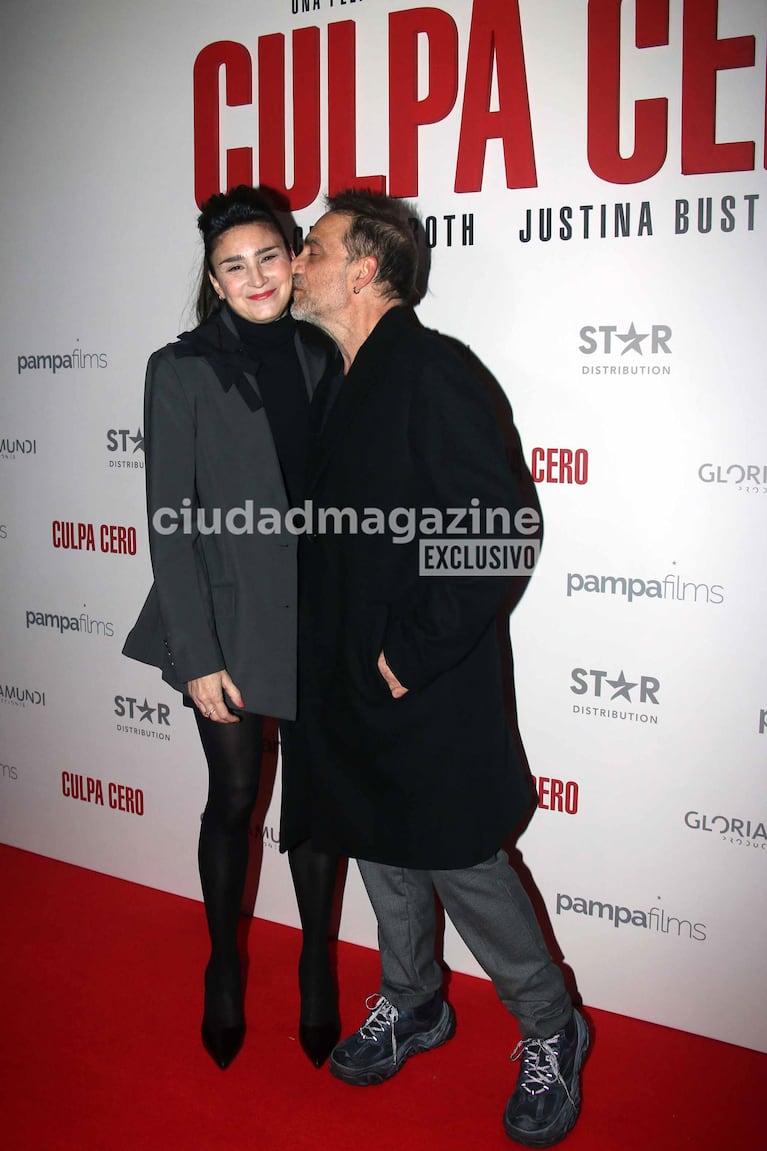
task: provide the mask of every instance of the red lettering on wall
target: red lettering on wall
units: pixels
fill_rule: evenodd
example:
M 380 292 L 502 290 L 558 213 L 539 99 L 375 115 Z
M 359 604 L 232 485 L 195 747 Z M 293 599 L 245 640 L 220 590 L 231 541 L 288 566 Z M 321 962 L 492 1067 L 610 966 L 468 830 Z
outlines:
M 357 44 L 355 20 L 332 21 L 327 24 L 327 176 L 321 170 L 320 123 L 320 28 L 310 26 L 293 30 L 289 49 L 282 34 L 264 35 L 257 40 L 259 149 L 257 182 L 274 188 L 295 212 L 316 200 L 325 177 L 331 193 L 349 185 L 386 191 L 398 197 L 419 195 L 419 143 L 424 127 L 444 121 L 455 109 L 459 84 L 459 29 L 451 14 L 436 6 L 417 6 L 388 14 L 388 57 L 389 173 L 357 175 Z M 669 146 L 669 98 L 681 103 L 681 171 L 684 175 L 755 169 L 755 141 L 716 141 L 717 83 L 720 72 L 755 66 L 755 36 L 718 37 L 719 0 L 683 0 L 680 91 L 637 100 L 633 105 L 634 143 L 630 156 L 621 153 L 621 29 L 625 12 L 634 12 L 633 38 L 640 62 L 653 59 L 642 53 L 670 44 L 670 0 L 587 0 L 587 150 L 589 166 L 598 177 L 613 184 L 641 183 L 656 175 L 665 164 Z M 460 194 L 482 189 L 489 140 L 501 141 L 507 188 L 536 187 L 537 178 L 519 0 L 473 0 L 453 187 Z M 236 184 L 254 182 L 253 146 L 229 148 L 222 156 L 220 119 L 226 108 L 254 103 L 254 61 L 244 44 L 219 40 L 201 49 L 194 66 L 195 195 L 199 205 L 211 194 Z M 287 185 L 286 116 L 293 119 L 292 185 Z M 286 51 L 292 52 L 292 100 L 285 95 Z M 767 167 L 767 96 L 766 92 L 764 159 Z M 419 47 L 424 61 L 419 78 Z
M 220 70 L 224 69 L 226 102 L 228 106 L 251 104 L 253 98 L 251 56 L 242 44 L 230 41 L 219 41 L 208 45 L 199 54 L 195 62 L 193 76 L 195 199 L 199 207 L 211 195 L 220 191 L 220 123 L 219 119 L 220 87 Z M 245 147 L 227 150 L 226 187 L 253 182 L 252 148 Z
M 502 139 L 503 145 L 507 188 L 536 187 L 537 183 L 524 54 L 518 0 L 475 0 L 472 16 L 455 182 L 455 192 L 481 191 L 487 143 L 489 139 Z M 496 69 L 499 107 L 495 112 L 489 109 L 494 65 Z
M 718 0 L 696 0 L 694 5 L 687 0 L 684 9 L 683 32 L 682 103 L 682 174 L 697 174 L 730 171 L 753 170 L 755 165 L 755 146 L 753 141 L 717 143 L 715 139 L 717 73 L 723 70 L 753 67 L 755 60 L 755 40 L 753 36 L 741 36 L 721 40 L 717 39 Z
M 276 191 L 294 207 L 304 206 L 314 201 L 319 193 L 321 180 L 320 157 L 319 29 L 314 26 L 295 30 L 292 36 L 293 64 L 292 100 L 293 106 L 293 184 L 288 188 L 286 181 L 285 37 L 280 33 L 258 38 L 259 149 L 259 183 Z
M 458 32 L 454 20 L 444 11 L 434 8 L 419 8 L 389 14 L 389 191 L 392 196 L 414 196 L 418 194 L 418 130 L 421 125 L 435 123 L 445 118 L 455 104 L 458 87 Z M 418 35 L 426 36 L 428 43 L 428 90 L 422 99 L 418 98 Z
M 624 158 L 620 152 L 620 45 L 622 0 L 590 0 L 588 10 L 588 163 L 596 175 L 613 183 L 624 184 L 641 182 L 655 175 L 663 165 L 667 150 L 668 102 L 664 97 L 636 101 L 634 117 L 634 153 Z M 668 44 L 669 34 L 669 0 L 636 0 L 636 29 L 635 42 L 638 49 Z
M 356 80 L 355 23 L 350 20 L 328 24 L 328 190 L 331 195 L 346 188 L 367 189 L 377 192 L 386 192 L 385 175 L 358 176 L 356 170 Z
M 531 456 L 531 477 L 535 483 L 554 483 L 583 485 L 588 482 L 588 453 L 587 449 L 552 448 L 534 447 Z

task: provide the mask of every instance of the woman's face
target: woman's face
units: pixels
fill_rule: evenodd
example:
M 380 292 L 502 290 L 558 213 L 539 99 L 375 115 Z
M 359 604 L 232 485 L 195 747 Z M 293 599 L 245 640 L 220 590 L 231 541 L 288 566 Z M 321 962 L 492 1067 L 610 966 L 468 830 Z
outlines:
M 282 238 L 269 224 L 251 223 L 232 227 L 221 235 L 216 242 L 211 255 L 212 269 L 209 273 L 212 285 L 220 298 L 225 300 L 236 314 L 254 323 L 269 323 L 281 317 L 287 309 L 292 290 L 291 255 L 286 249 Z

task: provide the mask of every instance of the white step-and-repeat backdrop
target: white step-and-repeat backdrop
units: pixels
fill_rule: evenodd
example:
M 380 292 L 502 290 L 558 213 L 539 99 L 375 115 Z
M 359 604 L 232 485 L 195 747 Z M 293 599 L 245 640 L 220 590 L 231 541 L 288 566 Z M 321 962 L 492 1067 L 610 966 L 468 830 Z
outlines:
M 410 0 L 132 0 L 5 0 L 0 18 L 2 274 L 0 418 L 2 617 L 0 636 L 0 838 L 11 844 L 183 895 L 198 896 L 195 838 L 207 777 L 192 717 L 154 671 L 120 657 L 121 646 L 150 582 L 143 504 L 142 399 L 148 353 L 191 325 L 191 301 L 198 260 L 195 201 L 234 182 L 254 181 L 287 191 L 299 227 L 319 216 L 323 191 L 362 181 L 417 201 L 432 250 L 430 289 L 419 311 L 424 322 L 468 343 L 508 392 L 543 508 L 547 535 L 538 571 L 512 622 L 521 728 L 540 793 L 540 810 L 520 843 L 586 1003 L 767 1051 L 764 1001 L 767 731 L 765 596 L 767 492 L 765 78 L 766 0 L 454 0 L 419 7 Z M 286 861 L 276 850 L 279 776 L 272 803 L 253 830 L 264 857 L 256 913 L 290 924 L 298 923 Z M 342 937 L 374 946 L 375 925 L 354 868 L 349 869 Z M 457 970 L 478 970 L 449 927 L 445 955 Z

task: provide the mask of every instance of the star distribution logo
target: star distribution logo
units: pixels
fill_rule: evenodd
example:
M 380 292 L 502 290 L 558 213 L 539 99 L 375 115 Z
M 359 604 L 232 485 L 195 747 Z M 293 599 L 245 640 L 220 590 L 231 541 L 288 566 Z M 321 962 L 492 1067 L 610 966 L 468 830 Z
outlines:
M 582 374 L 634 374 L 671 375 L 670 365 L 661 363 L 639 364 L 636 358 L 671 356 L 672 328 L 665 324 L 651 324 L 646 331 L 638 330 L 633 319 L 624 331 L 614 324 L 588 325 L 582 326 L 579 333 L 581 340 L 578 349 L 581 354 L 587 356 L 598 355 L 621 359 L 628 355 L 630 362 L 622 364 L 590 364 L 582 366 Z
M 109 460 L 110 469 L 144 469 L 144 436 L 139 426 L 134 435 L 130 429 L 122 428 L 118 429 L 112 428 L 107 430 L 106 437 L 106 450 L 113 455 Z
M 142 704 L 136 697 L 118 695 L 114 696 L 114 714 L 120 719 L 131 721 L 116 724 L 116 730 L 124 734 L 166 741 L 170 741 L 170 733 L 158 729 L 170 727 L 170 705 L 160 702 L 150 705 L 146 696 Z
M 601 701 L 597 706 L 572 704 L 573 714 L 594 719 L 609 719 L 657 725 L 658 715 L 650 710 L 635 710 L 643 705 L 655 708 L 659 706 L 660 681 L 656 676 L 641 675 L 637 681 L 629 679 L 622 668 L 612 679 L 606 670 L 596 669 L 574 668 L 571 673 L 571 693 L 580 696 L 590 696 Z M 633 705 L 630 710 L 625 704 Z M 618 704 L 618 706 L 605 706 L 610 704 Z

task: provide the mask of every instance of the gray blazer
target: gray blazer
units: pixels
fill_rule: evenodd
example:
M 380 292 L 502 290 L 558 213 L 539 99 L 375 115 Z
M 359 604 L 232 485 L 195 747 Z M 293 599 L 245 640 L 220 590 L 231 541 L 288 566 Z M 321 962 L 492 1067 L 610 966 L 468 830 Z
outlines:
M 246 711 L 292 719 L 296 711 L 297 624 L 297 536 L 283 530 L 289 505 L 281 470 L 252 363 L 245 358 L 231 318 L 224 309 L 199 328 L 151 355 L 147 368 L 144 415 L 149 536 L 154 582 L 141 612 L 122 649 L 126 656 L 159 667 L 166 682 L 184 692 L 188 681 L 226 668 L 241 692 Z M 299 325 L 296 348 L 310 397 L 330 363 L 330 352 L 315 330 Z M 283 531 L 257 530 L 264 509 L 272 509 L 271 526 L 279 519 Z M 234 531 L 225 529 L 227 514 L 238 508 L 246 511 L 233 517 Z

